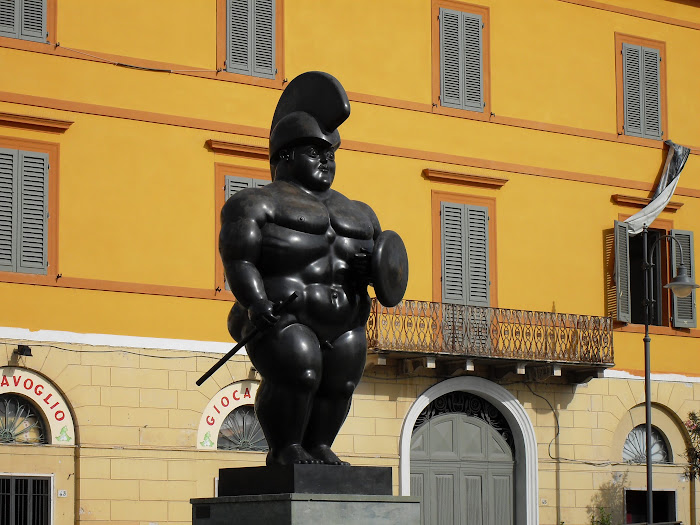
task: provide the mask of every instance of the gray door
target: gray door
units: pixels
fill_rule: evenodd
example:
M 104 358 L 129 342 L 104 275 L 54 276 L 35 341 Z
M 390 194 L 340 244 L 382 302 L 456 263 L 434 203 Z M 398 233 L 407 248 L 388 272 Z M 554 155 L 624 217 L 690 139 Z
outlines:
M 459 413 L 449 413 L 432 418 L 413 432 L 411 447 L 411 495 L 422 499 L 422 525 L 513 525 L 513 455 L 507 443 L 499 433 L 486 422 L 478 418 Z

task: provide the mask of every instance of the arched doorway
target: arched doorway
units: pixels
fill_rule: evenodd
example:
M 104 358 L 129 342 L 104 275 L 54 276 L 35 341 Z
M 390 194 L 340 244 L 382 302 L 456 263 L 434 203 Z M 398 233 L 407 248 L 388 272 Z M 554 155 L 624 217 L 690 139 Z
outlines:
M 464 523 L 471 525 L 484 525 L 494 523 L 501 525 L 513 525 L 513 482 L 514 460 L 512 449 L 507 440 L 509 429 L 503 434 L 488 422 L 474 415 L 451 412 L 433 417 L 414 429 L 411 445 L 411 495 L 421 498 L 423 524 Z M 478 398 L 461 392 L 446 395 L 468 398 L 467 405 L 478 405 L 488 403 Z M 445 396 L 435 401 L 440 402 Z
M 497 384 L 482 378 L 470 376 L 463 376 L 442 381 L 422 393 L 408 411 L 403 424 L 400 443 L 400 494 L 407 496 L 411 495 L 412 456 L 411 451 L 415 427 L 422 425 L 419 421 L 424 410 L 434 401 L 450 392 L 464 392 L 472 394 L 492 404 L 503 417 L 511 433 L 511 439 L 506 438 L 496 427 L 497 432 L 509 447 L 513 459 L 512 476 L 512 524 L 517 525 L 537 525 L 539 521 L 537 461 L 537 443 L 532 423 L 526 411 L 520 403 L 508 390 Z M 455 523 L 468 523 L 455 516 Z M 493 420 L 489 420 L 489 425 L 493 427 Z

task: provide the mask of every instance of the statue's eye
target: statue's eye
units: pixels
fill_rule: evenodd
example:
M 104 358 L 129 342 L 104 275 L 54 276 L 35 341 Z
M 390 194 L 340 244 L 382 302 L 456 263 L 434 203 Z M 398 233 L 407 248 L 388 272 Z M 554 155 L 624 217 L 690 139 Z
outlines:
M 335 154 L 333 150 L 329 150 L 326 154 L 326 158 L 330 160 L 332 160 L 335 158 Z
M 309 147 L 308 152 L 307 150 L 308 155 L 314 157 L 318 156 L 318 153 L 315 147 Z

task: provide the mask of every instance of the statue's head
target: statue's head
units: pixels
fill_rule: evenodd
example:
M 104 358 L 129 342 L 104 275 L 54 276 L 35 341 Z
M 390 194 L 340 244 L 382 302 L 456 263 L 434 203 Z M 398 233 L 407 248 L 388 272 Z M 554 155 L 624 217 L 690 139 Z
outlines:
M 335 173 L 334 154 L 340 144 L 340 136 L 337 129 L 350 115 L 350 104 L 342 85 L 331 75 L 321 72 L 308 72 L 300 75 L 291 81 L 280 97 L 273 117 L 270 134 L 269 151 L 273 180 L 278 176 L 291 177 L 310 189 L 319 191 L 329 188 Z

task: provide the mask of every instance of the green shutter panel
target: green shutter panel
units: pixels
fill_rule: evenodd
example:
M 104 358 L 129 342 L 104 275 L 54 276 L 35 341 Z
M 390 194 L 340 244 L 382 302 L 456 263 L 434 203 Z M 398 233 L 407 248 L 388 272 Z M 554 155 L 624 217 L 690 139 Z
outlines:
M 697 328 L 696 289 L 689 296 L 684 298 L 679 298 L 673 295 L 673 326 L 680 328 Z M 671 230 L 672 237 L 679 241 L 683 251 L 683 262 L 691 278 L 695 281 L 693 232 L 680 230 Z M 677 243 L 672 242 L 671 259 L 672 274 L 675 276 L 680 262 L 680 250 Z
M 615 272 L 616 292 L 617 314 L 617 320 L 622 322 L 631 323 L 631 312 L 630 289 L 629 277 L 630 273 L 629 264 L 629 237 L 627 224 L 623 222 L 615 221 L 614 227 L 615 237 Z
M 253 22 L 252 26 L 253 60 L 252 75 L 258 77 L 274 79 L 276 71 L 275 66 L 275 0 L 253 0 Z
M 25 273 L 47 274 L 48 220 L 48 154 L 20 151 L 19 156 L 20 163 L 18 192 L 19 196 L 17 232 L 18 249 L 17 271 Z
M 441 77 L 441 105 L 448 107 L 461 108 L 462 104 L 463 69 L 463 47 L 464 43 L 460 33 L 461 19 L 461 12 L 440 8 L 440 55 Z
M 46 42 L 46 0 L 20 0 L 20 32 L 19 37 L 26 40 L 30 40 L 40 42 Z
M 482 16 L 469 13 L 462 13 L 462 35 L 464 54 L 463 99 L 462 101 L 464 109 L 482 112 L 484 107 L 482 80 L 483 75 L 482 52 Z
M 624 43 L 622 44 L 623 66 L 623 85 L 624 107 L 624 130 L 626 135 L 642 137 L 642 132 L 643 112 L 641 79 L 642 79 L 642 58 L 641 47 Z
M 13 37 L 18 37 L 19 33 L 19 4 L 20 0 L 0 0 L 0 36 Z
M 488 235 L 488 209 L 484 207 L 473 206 L 465 205 L 468 266 L 467 276 L 468 286 L 467 304 L 475 306 L 489 306 L 490 298 Z
M 250 9 L 252 0 L 227 0 L 227 53 L 226 70 L 230 72 L 251 75 L 251 55 L 252 49 L 251 42 L 252 38 L 251 29 L 252 18 Z
M 442 303 L 465 305 L 467 300 L 466 250 L 464 205 L 442 202 L 441 207 L 441 235 L 442 271 Z
M 0 148 L 0 271 L 16 272 L 16 264 L 14 252 L 17 216 L 16 218 L 17 174 L 19 167 L 19 160 L 18 151 Z
M 642 133 L 645 138 L 658 139 L 662 139 L 661 120 L 661 97 L 660 74 L 660 63 L 661 59 L 659 50 L 651 48 L 642 48 L 642 57 L 643 73 L 642 77 L 643 109 L 643 128 Z

